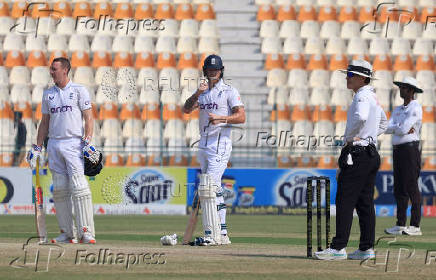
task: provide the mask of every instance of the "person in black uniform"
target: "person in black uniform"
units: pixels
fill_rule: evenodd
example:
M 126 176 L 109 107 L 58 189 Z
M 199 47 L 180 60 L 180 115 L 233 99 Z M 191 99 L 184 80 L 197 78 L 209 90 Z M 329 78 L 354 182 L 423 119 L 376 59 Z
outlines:
M 374 195 L 375 177 L 380 165 L 380 158 L 376 149 L 377 137 L 386 130 L 387 121 L 385 113 L 378 102 L 373 88 L 369 84 L 372 77 L 372 65 L 365 60 L 353 60 L 345 72 L 347 76 L 347 88 L 352 90 L 355 94 L 347 113 L 347 120 L 344 138 L 346 143 L 341 152 L 338 162 L 340 169 L 337 182 L 336 209 L 336 235 L 333 239 L 330 248 L 315 253 L 315 258 L 324 260 L 351 259 L 362 259 L 373 258 L 375 254 L 373 249 L 375 237 L 375 224 Z M 346 248 L 351 230 L 354 208 L 358 213 L 361 234 L 360 239 L 359 249 L 347 256 Z
M 400 234 L 411 235 L 423 235 L 420 228 L 421 210 L 421 195 L 418 186 L 418 182 L 421 166 L 421 159 L 419 146 L 420 134 L 422 123 L 422 107 L 414 98 L 415 94 L 424 92 L 418 86 L 417 80 L 411 77 L 405 77 L 402 82 L 394 82 L 400 89 L 400 96 L 404 101 L 403 105 L 396 107 L 388 124 L 387 133 L 393 134 L 392 140 L 393 148 L 394 191 L 394 195 L 397 203 L 397 220 L 396 225 L 391 228 L 385 229 L 385 233 L 396 235 Z M 406 227 L 407 216 L 406 214 L 409 198 L 412 204 L 411 213 L 410 226 Z

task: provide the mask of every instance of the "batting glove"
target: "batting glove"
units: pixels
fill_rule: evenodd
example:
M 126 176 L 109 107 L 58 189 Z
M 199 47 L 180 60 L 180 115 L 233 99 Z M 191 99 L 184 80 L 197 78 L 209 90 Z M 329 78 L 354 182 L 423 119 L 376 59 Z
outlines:
M 36 167 L 36 163 L 38 158 L 40 158 L 40 163 L 42 162 L 41 158 L 42 158 L 41 154 L 42 148 L 41 146 L 33 145 L 32 146 L 32 147 L 28 153 L 26 159 L 29 164 L 31 169 L 35 169 Z
M 84 157 L 88 159 L 92 164 L 97 164 L 99 160 L 100 156 L 100 152 L 93 147 L 89 142 L 89 140 L 88 138 L 84 138 L 83 140 L 85 144 L 83 151 Z

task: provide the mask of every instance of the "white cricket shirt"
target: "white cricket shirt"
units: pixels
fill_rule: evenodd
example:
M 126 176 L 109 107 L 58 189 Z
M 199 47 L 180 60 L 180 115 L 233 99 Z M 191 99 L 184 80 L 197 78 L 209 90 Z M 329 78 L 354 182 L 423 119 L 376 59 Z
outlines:
M 50 114 L 49 130 L 48 137 L 52 139 L 62 139 L 74 137 L 82 138 L 84 130 L 82 120 L 82 111 L 89 109 L 92 107 L 88 91 L 84 86 L 74 83 L 70 80 L 65 88 L 61 89 L 55 85 L 44 91 L 41 109 L 43 114 Z
M 412 100 L 408 105 L 404 106 L 405 105 L 398 106 L 395 108 L 389 121 L 388 126 L 386 133 L 393 134 L 392 140 L 392 144 L 396 145 L 420 140 L 420 132 L 422 124 L 422 107 L 416 100 Z M 414 128 L 414 132 L 410 134 L 408 133 L 412 127 Z
M 232 108 L 236 106 L 243 106 L 239 92 L 231 86 L 224 83 L 223 79 L 222 79 L 212 88 L 202 93 L 199 97 L 198 101 L 199 111 L 200 109 L 199 120 L 200 140 L 199 147 L 203 147 L 215 143 L 220 138 L 226 138 L 230 139 L 231 129 L 231 125 L 223 123 L 216 125 L 209 124 L 209 113 L 216 114 L 222 116 L 228 116 L 232 114 Z
M 358 90 L 354 96 L 351 104 L 347 112 L 347 120 L 344 138 L 346 142 L 351 142 L 355 145 L 366 146 L 371 143 L 377 144 L 377 136 L 384 132 L 386 130 L 387 120 L 386 116 L 382 108 L 378 103 L 373 87 L 366 85 Z M 360 138 L 361 140 L 353 142 L 353 138 Z

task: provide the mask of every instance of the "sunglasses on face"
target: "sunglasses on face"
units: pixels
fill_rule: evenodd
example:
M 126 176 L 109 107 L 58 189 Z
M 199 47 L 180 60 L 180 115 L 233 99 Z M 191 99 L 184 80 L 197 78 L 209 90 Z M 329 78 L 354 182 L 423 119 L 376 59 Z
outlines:
M 347 76 L 348 78 L 352 78 L 355 74 L 351 72 L 347 72 Z

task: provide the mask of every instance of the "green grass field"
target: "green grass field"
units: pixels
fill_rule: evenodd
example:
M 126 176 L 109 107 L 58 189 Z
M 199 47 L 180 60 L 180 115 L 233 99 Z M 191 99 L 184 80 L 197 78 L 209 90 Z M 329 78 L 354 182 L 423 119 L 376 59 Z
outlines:
M 423 237 L 398 237 L 396 242 L 388 244 L 388 240 L 381 240 L 376 247 L 377 257 L 376 262 L 359 263 L 361 261 L 319 261 L 306 258 L 306 216 L 263 216 L 229 215 L 228 222 L 232 244 L 227 246 L 205 247 L 177 246 L 161 246 L 159 240 L 162 235 L 177 233 L 181 239 L 189 216 L 95 216 L 97 245 L 70 244 L 59 247 L 36 245 L 26 247 L 27 257 L 27 265 L 23 265 L 25 254 L 22 246 L 28 238 L 35 235 L 33 216 L 1 216 L 0 221 L 0 279 L 242 279 L 412 279 L 436 279 L 436 220 L 427 218 L 422 220 Z M 97 255 L 105 249 L 121 258 L 117 264 L 108 264 L 96 263 Z M 384 236 L 383 229 L 393 224 L 393 218 L 377 218 L 376 238 Z M 350 242 L 347 251 L 352 252 L 357 248 L 359 235 L 358 222 L 355 218 Z M 57 224 L 54 216 L 48 216 L 49 238 L 57 236 Z M 35 272 L 34 259 L 37 248 L 40 253 L 38 272 Z M 434 256 L 429 264 L 425 264 L 427 254 Z M 200 235 L 201 217 L 197 227 L 196 236 Z M 47 265 L 48 251 L 53 247 L 49 263 Z M 126 269 L 126 257 L 132 264 Z M 332 223 L 332 236 L 335 228 L 333 218 Z M 57 258 L 62 249 L 65 254 Z M 316 247 L 315 231 L 314 234 L 314 247 Z M 412 247 L 415 251 L 411 257 Z M 387 262 L 385 255 L 389 252 Z

